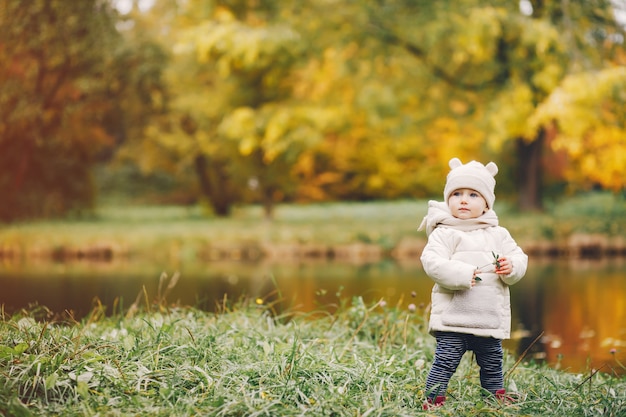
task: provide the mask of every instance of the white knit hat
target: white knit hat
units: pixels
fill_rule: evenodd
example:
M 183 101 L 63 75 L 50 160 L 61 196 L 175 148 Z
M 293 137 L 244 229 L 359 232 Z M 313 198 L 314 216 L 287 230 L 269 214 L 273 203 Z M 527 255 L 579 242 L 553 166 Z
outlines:
M 472 189 L 479 192 L 486 201 L 489 209 L 492 209 L 495 199 L 494 189 L 495 187 L 495 176 L 498 172 L 498 166 L 493 162 L 489 162 L 486 166 L 479 162 L 473 161 L 463 164 L 458 158 L 454 158 L 449 161 L 450 171 L 447 176 L 447 181 L 443 193 L 446 204 L 450 196 L 455 190 L 463 188 Z

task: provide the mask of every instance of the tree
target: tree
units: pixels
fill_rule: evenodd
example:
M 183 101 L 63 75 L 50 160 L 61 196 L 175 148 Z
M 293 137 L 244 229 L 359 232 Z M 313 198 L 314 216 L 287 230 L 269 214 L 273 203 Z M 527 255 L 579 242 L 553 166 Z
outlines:
M 102 121 L 110 106 L 106 92 L 109 54 L 117 42 L 114 13 L 106 2 L 91 0 L 71 2 L 59 0 L 35 0 L 27 2 L 9 0 L 0 4 L 0 80 L 0 193 L 3 201 L 0 207 L 0 220 L 4 221 L 43 216 L 56 216 L 90 207 L 94 200 L 94 191 L 90 171 L 98 153 L 111 144 L 111 138 L 104 129 Z
M 541 182 L 540 153 L 546 144 L 550 153 L 542 163 L 549 164 L 554 151 L 563 150 L 574 160 L 574 170 L 570 169 L 564 178 L 576 187 L 585 187 L 588 182 L 584 177 L 571 174 L 581 167 L 576 162 L 579 158 L 579 152 L 573 147 L 562 146 L 564 140 L 571 143 L 571 137 L 566 126 L 569 121 L 564 114 L 580 113 L 581 103 L 586 101 L 588 114 L 597 114 L 596 108 L 605 106 L 623 109 L 624 97 L 620 94 L 610 94 L 606 96 L 599 96 L 593 88 L 579 90 L 576 99 L 571 101 L 559 111 L 564 117 L 554 115 L 554 101 L 564 98 L 561 92 L 571 90 L 574 80 L 583 80 L 603 91 L 623 87 L 623 71 L 618 71 L 622 76 L 606 76 L 607 72 L 616 75 L 611 69 L 624 53 L 624 27 L 617 22 L 613 4 L 610 0 L 581 1 L 568 2 L 554 1 L 529 1 L 532 8 L 531 18 L 535 21 L 546 22 L 555 28 L 567 59 L 563 62 L 561 71 L 564 75 L 557 85 L 549 85 L 539 100 L 533 102 L 533 110 L 525 121 L 525 128 L 517 137 L 521 156 L 528 155 L 528 160 L 521 159 L 520 168 L 526 168 L 522 164 L 526 162 L 531 170 L 529 174 L 537 177 L 529 185 L 539 189 Z M 579 130 L 579 139 L 593 130 L 593 126 L 601 125 L 597 137 L 609 133 L 605 138 L 610 142 L 622 142 L 618 138 L 626 133 L 622 109 L 616 112 L 608 112 L 621 119 L 616 126 L 613 119 L 600 116 L 597 123 L 592 123 L 585 132 Z M 585 150 L 590 159 L 602 159 L 601 152 L 590 140 Z M 540 190 L 535 200 L 528 203 L 520 202 L 522 208 L 540 208 Z M 596 166 L 601 170 L 608 169 L 613 176 L 615 161 L 607 161 L 612 163 Z M 615 184 L 600 180 L 598 184 L 615 188 Z M 551 120 L 545 120 L 546 113 L 552 113 L 555 117 Z M 624 149 L 623 145 L 617 148 L 619 156 Z M 546 143 L 546 138 L 550 135 L 557 136 Z M 579 96 L 583 90 L 586 97 Z M 557 126 L 557 131 L 551 128 Z
M 558 1 L 540 1 L 524 2 L 526 13 L 520 13 L 515 2 L 480 2 L 468 0 L 461 2 L 395 2 L 392 6 L 380 1 L 370 9 L 370 19 L 379 39 L 404 50 L 419 60 L 443 84 L 455 90 L 476 93 L 468 96 L 464 106 L 476 110 L 468 115 L 474 125 L 489 132 L 485 141 L 496 151 L 502 150 L 507 142 L 514 142 L 518 169 L 519 206 L 523 209 L 541 209 L 543 180 L 542 167 L 545 162 L 544 154 L 551 131 L 550 125 L 536 122 L 542 117 L 535 115 L 553 93 L 562 85 L 568 73 L 587 72 L 586 78 L 594 78 L 598 70 L 607 66 L 607 57 L 623 49 L 623 29 L 616 23 L 611 3 L 605 0 L 564 2 Z M 420 30 L 409 30 L 419 22 Z
M 554 137 L 551 143 L 551 151 L 564 151 L 570 163 L 563 174 L 571 189 L 598 187 L 615 191 L 623 190 L 626 183 L 626 97 L 626 55 L 624 22 L 618 22 L 613 8 L 618 4 L 603 0 L 567 3 L 569 7 L 561 9 L 552 4 L 547 7 L 531 2 L 537 14 L 547 14 L 562 27 L 564 41 L 570 53 L 568 74 L 560 85 L 552 91 L 549 97 L 539 105 L 529 121 L 525 138 L 537 132 L 551 131 Z
M 623 50 L 623 31 L 616 23 L 608 0 L 522 2 L 498 1 L 371 1 L 335 2 L 331 14 L 325 1 L 235 0 L 191 1 L 181 2 L 157 1 L 153 9 L 143 17 L 155 28 L 155 39 L 168 47 L 172 59 L 164 74 L 168 84 L 166 109 L 143 130 L 143 138 L 127 148 L 146 168 L 166 167 L 179 175 L 195 175 L 199 194 L 209 201 L 217 215 L 228 215 L 231 206 L 239 202 L 263 202 L 269 216 L 276 201 L 345 199 L 362 200 L 439 194 L 450 157 L 493 159 L 516 173 L 518 184 L 512 185 L 523 209 L 541 209 L 545 166 L 552 163 L 555 152 L 569 153 L 571 164 L 578 164 L 570 148 L 563 145 L 561 125 L 572 118 L 567 111 L 557 111 L 558 98 L 573 97 L 574 90 L 565 86 L 573 79 L 594 79 L 618 63 Z M 619 114 L 620 95 L 594 99 L 593 109 L 615 108 L 603 114 L 603 127 Z M 578 180 L 569 173 L 558 172 L 559 180 Z M 579 105 L 590 105 L 589 100 L 580 98 Z M 587 148 L 588 142 L 581 141 L 579 148 Z
M 537 130 L 545 130 L 547 126 L 555 126 L 555 137 L 552 145 L 555 150 L 564 150 L 569 158 L 570 164 L 563 174 L 570 183 L 586 189 L 599 187 L 617 192 L 623 190 L 626 182 L 626 67 L 615 67 L 592 73 L 585 72 L 568 76 L 565 80 L 537 110 L 532 119 L 533 124 Z
M 281 10 L 276 2 L 216 2 L 205 3 L 190 2 L 165 14 L 170 17 L 173 62 L 168 72 L 172 97 L 168 111 L 148 128 L 142 142 L 136 144 L 148 165 L 155 166 L 165 159 L 173 159 L 178 169 L 192 169 L 197 175 L 199 190 L 217 215 L 228 215 L 233 204 L 250 198 L 257 193 L 269 217 L 275 203 L 288 197 L 297 182 L 289 173 L 303 151 L 319 140 L 335 118 L 330 111 L 309 105 L 294 98 L 295 65 L 302 57 L 303 45 L 297 32 L 277 16 Z M 155 14 L 171 6 L 163 3 L 156 5 Z

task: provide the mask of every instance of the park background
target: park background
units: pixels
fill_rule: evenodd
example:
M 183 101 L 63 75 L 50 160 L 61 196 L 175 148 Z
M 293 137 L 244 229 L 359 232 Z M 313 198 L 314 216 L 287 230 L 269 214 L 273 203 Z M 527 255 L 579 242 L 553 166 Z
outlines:
M 498 163 L 496 212 L 538 266 L 532 282 L 546 280 L 552 287 L 533 287 L 532 292 L 568 294 L 558 301 L 542 297 L 538 311 L 563 303 L 548 315 L 553 328 L 570 330 L 570 345 L 582 346 L 583 360 L 593 353 L 605 362 L 626 345 L 624 263 L 625 248 L 626 102 L 625 4 L 620 1 L 351 1 L 328 0 L 118 1 L 9 0 L 0 5 L 0 252 L 4 307 L 15 310 L 39 302 L 78 317 L 88 312 L 97 297 L 111 307 L 123 294 L 128 307 L 146 284 L 154 295 L 162 272 L 180 278 L 178 298 L 192 305 L 201 288 L 213 287 L 208 306 L 223 294 L 270 298 L 292 286 L 300 291 L 298 300 L 285 302 L 310 309 L 330 302 L 319 295 L 340 293 L 339 286 L 308 279 L 304 291 L 298 279 L 310 274 L 341 282 L 340 274 L 353 278 L 389 267 L 392 272 L 371 281 L 346 284 L 356 295 L 392 277 L 419 275 L 418 257 L 426 237 L 416 231 L 429 199 L 441 199 L 450 157 Z M 399 298 L 410 304 L 414 284 L 402 284 L 391 295 L 382 290 L 376 297 Z M 192 281 L 205 271 L 218 271 L 223 280 Z M 232 292 L 229 285 L 243 280 L 260 283 Z M 429 283 L 422 279 L 419 286 L 426 303 Z M 532 342 L 540 329 L 522 329 Z M 141 271 L 150 278 L 129 279 Z M 321 267 L 312 274 L 311 261 Z M 256 272 L 238 272 L 247 266 Z

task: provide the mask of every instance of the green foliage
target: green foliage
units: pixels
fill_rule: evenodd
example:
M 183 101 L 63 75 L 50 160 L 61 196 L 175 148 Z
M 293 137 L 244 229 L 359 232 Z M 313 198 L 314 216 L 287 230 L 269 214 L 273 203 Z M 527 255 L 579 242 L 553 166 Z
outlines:
M 576 194 L 567 194 L 546 203 L 545 213 L 522 213 L 499 206 L 498 212 L 501 219 L 506 217 L 505 224 L 514 236 L 518 237 L 522 241 L 536 241 L 565 242 L 575 234 L 585 234 L 605 236 L 609 238 L 621 236 L 626 230 L 626 224 L 621 220 L 625 218 L 624 207 L 624 195 L 616 195 L 609 192 L 588 192 Z
M 67 324 L 36 320 L 29 312 L 1 319 L 0 370 L 6 378 L 0 388 L 0 412 L 6 415 L 163 415 L 360 415 L 395 416 L 414 415 L 421 411 L 426 376 L 434 353 L 434 338 L 426 334 L 422 316 L 409 310 L 382 304 L 365 305 L 359 297 L 335 313 L 289 314 L 276 315 L 262 300 L 224 305 L 221 312 L 214 314 L 191 309 L 173 308 L 156 311 L 147 306 L 143 312 L 104 318 L 98 306 L 84 322 Z M 626 407 L 624 378 L 601 373 L 570 374 L 523 362 L 519 365 L 509 356 L 505 357 L 506 382 L 510 390 L 520 391 L 519 399 L 511 405 L 504 405 L 483 396 L 478 377 L 478 368 L 468 355 L 462 362 L 450 386 L 448 400 L 441 412 L 453 415 L 607 415 L 619 415 Z

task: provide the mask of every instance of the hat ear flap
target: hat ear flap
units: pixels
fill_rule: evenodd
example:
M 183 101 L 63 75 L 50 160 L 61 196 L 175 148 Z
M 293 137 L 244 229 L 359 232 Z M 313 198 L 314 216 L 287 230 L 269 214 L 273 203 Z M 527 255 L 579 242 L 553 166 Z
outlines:
M 454 169 L 462 165 L 462 162 L 459 160 L 461 159 L 454 157 L 456 158 L 452 158 L 449 162 L 449 165 L 450 169 Z
M 496 164 L 493 162 L 489 162 L 486 166 L 487 171 L 493 176 L 495 177 L 495 176 L 498 172 L 498 168 Z

